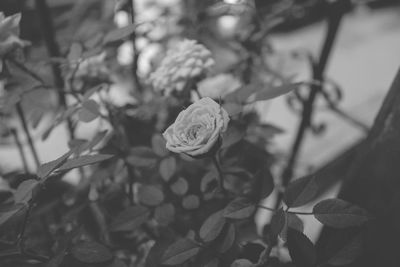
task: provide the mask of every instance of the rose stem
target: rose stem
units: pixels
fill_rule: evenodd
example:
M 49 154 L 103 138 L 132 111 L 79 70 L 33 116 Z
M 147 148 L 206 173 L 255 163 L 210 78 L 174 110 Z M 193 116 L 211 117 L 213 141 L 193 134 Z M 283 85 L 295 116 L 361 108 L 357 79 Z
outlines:
M 220 165 L 219 166 L 218 160 L 216 155 L 215 154 L 212 158 L 212 161 L 216 169 L 218 174 L 217 177 L 218 185 L 218 189 L 220 192 L 224 192 L 225 191 L 223 183 L 223 177 Z

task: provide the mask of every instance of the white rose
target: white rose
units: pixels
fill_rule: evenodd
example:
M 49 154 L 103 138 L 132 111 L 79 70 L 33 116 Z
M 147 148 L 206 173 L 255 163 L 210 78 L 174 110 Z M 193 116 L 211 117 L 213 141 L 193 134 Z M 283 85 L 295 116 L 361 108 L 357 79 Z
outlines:
M 222 107 L 209 97 L 205 97 L 194 103 L 180 113 L 175 122 L 162 134 L 166 140 L 166 146 L 168 150 L 178 153 L 184 153 L 193 156 L 200 156 L 205 154 L 211 150 L 217 145 L 221 135 L 227 129 L 229 118 L 228 114 Z

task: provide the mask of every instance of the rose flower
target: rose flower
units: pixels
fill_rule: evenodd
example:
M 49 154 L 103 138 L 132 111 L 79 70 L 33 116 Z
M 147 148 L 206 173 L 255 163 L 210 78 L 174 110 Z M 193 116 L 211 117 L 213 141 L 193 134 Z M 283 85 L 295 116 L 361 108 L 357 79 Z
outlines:
M 229 119 L 228 113 L 217 103 L 209 97 L 205 97 L 194 103 L 180 113 L 175 122 L 162 134 L 166 140 L 166 146 L 168 150 L 178 153 L 184 153 L 194 157 L 204 155 L 207 153 L 212 151 L 218 145 L 220 137 L 226 130 L 228 125 Z

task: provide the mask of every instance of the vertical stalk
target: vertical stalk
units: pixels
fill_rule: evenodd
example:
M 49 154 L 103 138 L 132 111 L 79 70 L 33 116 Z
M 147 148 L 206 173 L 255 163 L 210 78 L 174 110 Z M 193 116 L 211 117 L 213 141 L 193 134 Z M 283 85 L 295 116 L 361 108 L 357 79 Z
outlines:
M 15 142 L 17 146 L 21 159 L 23 164 L 24 172 L 27 173 L 29 172 L 29 170 L 27 162 L 23 149 L 22 145 L 18 136 L 17 130 L 13 128 L 10 131 L 13 136 Z
M 131 35 L 132 47 L 133 54 L 132 69 L 133 80 L 135 87 L 138 91 L 138 92 L 142 92 L 141 84 L 138 75 L 138 65 L 139 53 L 136 44 L 136 31 L 133 31 Z M 131 21 L 132 25 L 135 25 L 136 16 L 135 12 L 135 0 L 129 0 L 130 5 L 131 17 Z
M 219 192 L 223 192 L 224 194 L 225 190 L 224 187 L 224 183 L 222 171 L 220 166 L 218 162 L 217 156 L 215 154 L 212 158 L 212 161 L 214 166 L 216 170 L 218 175 L 217 176 L 218 188 Z
M 39 17 L 41 24 L 44 39 L 48 53 L 50 57 L 61 57 L 59 46 L 56 41 L 55 32 L 50 10 L 47 4 L 46 0 L 36 0 L 36 7 Z M 64 86 L 64 82 L 59 64 L 52 63 L 52 70 L 55 84 L 58 90 L 58 94 L 59 100 L 60 105 L 65 108 L 67 107 L 67 103 L 65 95 L 63 91 Z M 67 126 L 71 140 L 74 138 L 74 133 L 72 121 L 69 119 L 67 119 Z
M 21 103 L 17 103 L 16 107 L 18 115 L 20 119 L 26 138 L 36 165 L 38 167 L 40 166 L 40 162 L 38 154 L 35 146 L 33 140 L 29 131 L 28 125 L 26 120 L 25 115 L 22 108 Z
M 295 168 L 298 155 L 307 130 L 310 128 L 312 121 L 312 117 L 314 109 L 314 103 L 322 87 L 321 88 L 322 83 L 316 83 L 311 85 L 311 89 L 306 101 L 303 105 L 302 116 L 300 124 L 297 131 L 296 137 L 292 146 L 290 156 L 287 164 L 282 174 L 282 183 L 285 188 L 290 181 Z M 318 64 L 313 64 L 312 68 L 313 70 L 313 79 L 317 81 L 323 81 L 323 75 L 327 62 L 332 50 L 343 14 L 341 7 L 337 4 L 333 4 L 328 20 L 327 34 L 321 51 Z M 278 197 L 277 206 L 279 206 L 282 199 L 282 193 Z

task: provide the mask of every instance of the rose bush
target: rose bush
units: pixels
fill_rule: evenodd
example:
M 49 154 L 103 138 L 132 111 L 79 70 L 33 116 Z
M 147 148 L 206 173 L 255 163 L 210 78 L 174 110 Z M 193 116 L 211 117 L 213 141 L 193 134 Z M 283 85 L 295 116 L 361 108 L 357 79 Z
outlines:
M 226 131 L 230 119 L 228 114 L 222 107 L 209 97 L 205 97 L 194 103 L 180 113 L 174 123 L 165 131 L 163 135 L 166 140 L 166 146 L 168 150 L 178 153 L 184 153 L 193 156 L 201 156 L 212 150 L 214 146 L 218 144 L 219 139 L 222 133 Z

